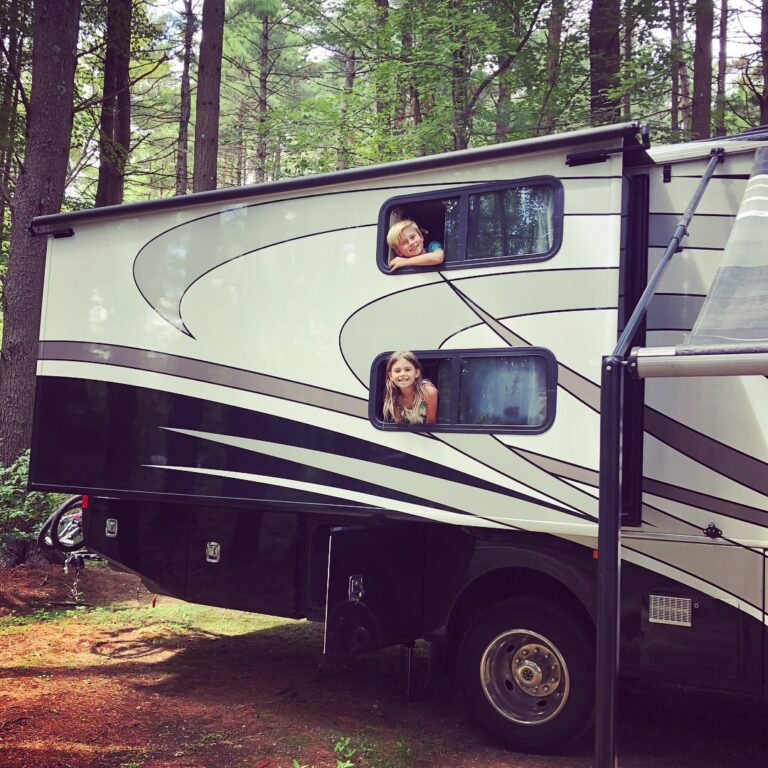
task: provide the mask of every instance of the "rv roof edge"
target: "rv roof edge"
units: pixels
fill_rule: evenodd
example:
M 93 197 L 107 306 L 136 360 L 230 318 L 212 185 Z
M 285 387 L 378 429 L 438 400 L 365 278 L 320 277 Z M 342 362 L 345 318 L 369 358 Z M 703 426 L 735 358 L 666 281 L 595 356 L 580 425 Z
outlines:
M 624 138 L 625 147 L 632 147 L 633 136 L 637 152 L 648 164 L 652 163 L 638 137 L 641 131 L 641 123 L 635 121 L 603 126 L 485 146 L 381 164 L 286 179 L 239 187 L 233 187 L 181 196 L 42 216 L 33 219 L 32 228 L 35 234 L 45 235 L 75 221 L 86 221 L 201 205 L 249 199 L 284 192 L 292 192 L 335 184 L 386 177 L 393 175 L 491 160 L 568 146 Z
M 730 346 L 728 351 L 719 350 L 716 346 L 706 353 L 684 353 L 676 347 L 633 348 L 627 361 L 628 370 L 638 378 L 644 378 L 759 375 L 768 375 L 768 345 L 761 351 L 755 351 L 753 347 L 743 352 L 734 352 Z

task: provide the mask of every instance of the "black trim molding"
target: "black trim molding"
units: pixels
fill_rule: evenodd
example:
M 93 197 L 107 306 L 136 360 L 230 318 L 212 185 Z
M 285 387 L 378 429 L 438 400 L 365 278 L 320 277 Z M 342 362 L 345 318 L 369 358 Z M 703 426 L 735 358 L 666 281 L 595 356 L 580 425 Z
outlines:
M 637 139 L 641 127 L 636 121 L 600 127 L 447 153 L 368 167 L 346 170 L 248 186 L 218 190 L 152 201 L 35 217 L 31 228 L 37 234 L 48 234 L 66 224 L 118 217 L 136 216 L 149 211 L 187 209 L 201 205 L 234 201 L 249 201 L 255 198 L 287 192 L 295 193 L 305 190 L 337 184 L 389 177 L 393 175 L 411 173 L 479 162 L 491 162 L 499 159 L 559 148 L 583 146 L 622 138 L 626 147 L 634 147 L 633 157 L 644 164 L 652 163 Z
M 450 388 L 454 394 L 449 422 L 430 424 L 400 424 L 383 422 L 382 405 L 386 371 L 386 362 L 393 351 L 380 353 L 371 364 L 368 415 L 371 424 L 381 430 L 404 431 L 497 434 L 541 434 L 551 427 L 555 419 L 558 370 L 556 358 L 550 350 L 537 347 L 496 349 L 419 350 L 414 353 L 426 371 L 429 364 L 447 360 L 451 363 Z M 541 357 L 546 363 L 546 417 L 542 423 L 534 426 L 503 424 L 463 424 L 458 422 L 460 363 L 461 359 L 510 358 L 516 357 Z
M 412 272 L 475 268 L 514 263 L 526 263 L 544 261 L 553 257 L 561 247 L 563 235 L 564 195 L 562 181 L 550 176 L 539 176 L 486 183 L 477 183 L 413 194 L 401 195 L 388 199 L 381 208 L 378 216 L 377 253 L 377 265 L 382 273 L 399 275 Z M 467 241 L 469 214 L 469 198 L 474 195 L 517 189 L 522 187 L 538 188 L 547 187 L 553 189 L 552 224 L 553 228 L 551 245 L 545 252 L 496 257 L 480 258 L 467 258 Z M 454 198 L 458 203 L 458 231 L 455 236 L 458 253 L 446 247 L 445 261 L 437 267 L 404 267 L 391 274 L 389 268 L 389 248 L 386 241 L 392 210 L 401 206 L 411 207 L 426 203 L 443 201 Z

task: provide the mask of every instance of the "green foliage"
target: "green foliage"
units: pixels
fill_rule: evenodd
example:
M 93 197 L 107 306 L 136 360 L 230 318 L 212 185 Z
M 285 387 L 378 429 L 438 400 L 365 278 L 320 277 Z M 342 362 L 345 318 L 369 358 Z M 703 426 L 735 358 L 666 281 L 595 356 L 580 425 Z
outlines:
M 22 540 L 26 541 L 34 539 L 37 530 L 51 513 L 58 497 L 35 491 L 27 491 L 27 483 L 29 468 L 29 451 L 26 451 L 8 467 L 0 467 L 0 547 L 13 540 Z
M 340 736 L 336 741 L 333 748 L 336 759 L 336 768 L 352 768 L 354 765 L 354 759 L 358 751 L 358 747 L 352 743 L 351 737 L 347 736 Z
M 356 739 L 349 736 L 337 736 L 333 748 L 336 760 L 336 768 L 354 768 L 354 766 L 361 766 L 365 768 L 407 768 L 415 761 L 409 744 L 404 740 L 398 739 L 393 746 L 375 745 L 362 736 Z

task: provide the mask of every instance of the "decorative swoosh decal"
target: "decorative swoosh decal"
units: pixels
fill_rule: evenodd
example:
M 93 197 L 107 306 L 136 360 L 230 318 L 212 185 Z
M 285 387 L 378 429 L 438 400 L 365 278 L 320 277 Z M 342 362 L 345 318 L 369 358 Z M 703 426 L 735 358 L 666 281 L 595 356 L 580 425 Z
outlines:
M 134 262 L 134 279 L 141 294 L 157 313 L 184 334 L 193 336 L 182 319 L 181 306 L 185 294 L 193 284 L 209 272 L 237 258 L 282 244 L 327 233 L 375 226 L 375 224 L 350 226 L 341 220 L 345 217 L 343 206 L 333 210 L 338 214 L 339 226 L 328 228 L 329 218 L 324 208 L 324 228 L 319 228 L 320 222 L 308 215 L 297 221 L 291 221 L 290 200 L 281 205 L 275 204 L 277 221 L 290 222 L 294 226 L 275 231 L 260 232 L 253 216 L 252 206 L 232 209 L 193 221 L 162 234 L 150 241 L 139 251 Z M 283 236 L 275 238 L 278 231 Z
M 61 341 L 41 341 L 39 345 L 38 356 L 40 360 L 61 360 L 103 364 L 154 372 L 228 387 L 319 407 L 327 410 L 367 419 L 368 409 L 367 399 L 359 398 L 343 393 L 259 373 L 177 355 L 116 345 L 87 342 Z
M 643 492 L 683 504 L 712 512 L 722 516 L 750 523 L 764 528 L 768 527 L 768 512 L 721 498 L 710 496 L 699 492 L 646 477 L 643 481 Z M 555 475 L 597 488 L 600 480 L 597 471 L 515 447 L 509 449 L 542 469 Z
M 376 223 L 350 225 L 348 207 L 341 203 L 331 206 L 301 204 L 309 198 L 355 195 L 355 207 L 363 206 L 375 212 L 393 189 L 414 188 L 427 189 L 456 184 L 439 183 L 374 187 L 365 189 L 355 188 L 238 205 L 184 222 L 164 231 L 146 243 L 135 257 L 133 268 L 134 280 L 139 291 L 150 306 L 169 323 L 187 336 L 194 337 L 183 320 L 181 307 L 184 296 L 193 284 L 213 270 L 233 260 L 268 248 L 327 233 L 374 227 Z M 268 216 L 258 209 L 270 206 Z
M 327 472 L 341 474 L 360 481 L 386 488 L 395 488 L 431 502 L 474 515 L 479 507 L 485 511 L 480 517 L 517 522 L 522 513 L 536 518 L 540 524 L 556 517 L 559 525 L 562 515 L 573 516 L 571 511 L 555 500 L 546 506 L 536 498 L 524 496 L 502 487 L 492 490 L 479 487 L 471 482 L 454 481 L 432 477 L 424 473 L 381 464 L 344 455 L 245 437 L 166 427 L 170 431 L 191 436 L 260 454 L 269 455 Z

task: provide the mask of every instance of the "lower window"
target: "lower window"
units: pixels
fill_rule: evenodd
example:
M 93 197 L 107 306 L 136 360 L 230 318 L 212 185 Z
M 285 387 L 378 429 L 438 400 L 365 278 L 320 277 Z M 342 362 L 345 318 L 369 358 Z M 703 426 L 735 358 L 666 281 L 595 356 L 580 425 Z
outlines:
M 372 364 L 369 415 L 373 425 L 383 429 L 422 429 L 427 431 L 533 433 L 543 432 L 551 426 L 555 416 L 557 373 L 556 360 L 550 351 L 539 348 L 497 350 L 436 350 L 404 351 L 380 354 Z

